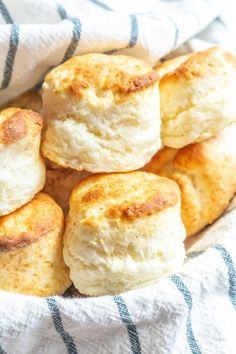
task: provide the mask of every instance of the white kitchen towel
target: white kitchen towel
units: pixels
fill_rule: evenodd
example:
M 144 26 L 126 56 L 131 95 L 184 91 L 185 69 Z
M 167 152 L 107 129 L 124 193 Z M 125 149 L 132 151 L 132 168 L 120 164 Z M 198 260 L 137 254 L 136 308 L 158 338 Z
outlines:
M 184 42 L 199 33 L 199 37 L 191 40 L 180 51 L 190 51 L 219 43 L 225 47 L 236 47 L 233 39 L 235 32 L 234 9 L 234 0 L 182 0 L 177 1 L 137 0 L 0 0 L 0 104 L 33 87 L 42 80 L 48 70 L 76 54 L 95 52 L 122 53 L 140 57 L 154 64 L 161 58 L 178 47 Z
M 0 354 L 80 354 L 142 354 L 236 354 L 236 208 L 227 213 L 195 240 L 194 244 L 189 245 L 188 257 L 181 272 L 165 279 L 152 286 L 118 295 L 93 298 L 66 298 L 60 297 L 40 298 L 0 292 Z M 169 53 L 173 54 L 198 50 L 217 44 L 236 52 L 236 44 L 234 39 L 236 34 L 235 6 L 232 0 L 182 0 L 177 1 L 137 0 L 0 0 L 0 103 L 5 102 L 24 91 L 39 84 L 48 70 L 64 61 L 73 55 L 92 52 L 125 53 L 145 59 L 153 65 Z
M 236 354 L 236 273 L 235 269 L 236 259 L 236 208 L 226 214 L 207 230 L 208 236 L 212 233 L 218 237 L 218 243 L 207 247 L 204 243 L 202 248 L 197 247 L 197 251 L 192 248 L 181 272 L 162 280 L 156 285 L 114 296 L 108 296 L 93 298 L 65 298 L 61 297 L 39 298 L 0 292 L 0 354 L 61 354 L 65 353 L 74 354 L 129 354 L 228 354 Z

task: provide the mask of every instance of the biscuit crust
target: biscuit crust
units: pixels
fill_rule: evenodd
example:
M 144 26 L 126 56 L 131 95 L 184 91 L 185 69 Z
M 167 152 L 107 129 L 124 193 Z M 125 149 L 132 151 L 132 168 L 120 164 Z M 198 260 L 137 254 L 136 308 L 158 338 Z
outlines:
M 42 150 L 45 157 L 62 167 L 75 169 L 78 171 L 85 170 L 89 172 L 118 172 L 135 170 L 143 166 L 161 146 L 160 135 L 160 122 L 158 76 L 151 66 L 139 59 L 121 55 L 108 55 L 95 53 L 74 57 L 51 71 L 46 77 L 43 86 L 43 109 L 42 113 L 47 125 L 43 140 Z
M 71 285 L 71 281 L 69 277 L 69 272 L 64 262 L 62 253 L 63 241 L 64 220 L 62 211 L 58 205 L 46 193 L 39 193 L 32 201 L 9 215 L 0 218 L 0 289 L 17 293 L 39 296 L 49 296 L 62 294 Z
M 43 188 L 45 181 L 45 166 L 44 161 L 40 153 L 41 132 L 43 125 L 43 119 L 39 114 L 30 110 L 26 110 L 12 107 L 4 110 L 0 112 L 0 163 L 1 167 L 0 176 L 0 216 L 9 214 L 29 201 Z
M 215 135 L 236 120 L 236 58 L 232 55 L 217 47 L 214 47 L 201 52 L 194 53 L 181 64 L 162 77 L 160 81 L 161 114 L 162 120 L 162 139 L 165 146 L 176 148 L 181 148 L 190 144 L 202 141 Z
M 61 210 L 46 193 L 38 193 L 31 202 L 25 205 L 8 215 L 0 217 L 0 251 L 9 251 L 29 245 L 42 237 L 49 232 L 61 225 Z M 47 210 L 47 218 L 45 218 L 45 210 Z
M 31 90 L 24 93 L 10 101 L 0 107 L 2 111 L 3 110 L 10 107 L 15 107 L 23 109 L 32 110 L 36 112 L 40 113 L 42 106 L 42 101 L 41 96 L 37 91 Z
M 233 123 L 216 136 L 196 144 L 192 144 L 181 149 L 177 149 L 165 148 L 154 156 L 150 163 L 145 166 L 143 170 L 173 179 L 179 186 L 181 191 L 182 211 L 182 217 L 188 236 L 195 234 L 209 224 L 213 223 L 225 210 L 236 192 L 236 123 Z
M 129 172 L 131 173 L 103 174 L 90 176 L 79 183 L 72 193 L 70 200 L 70 210 L 67 220 L 64 238 L 64 256 L 66 264 L 70 267 L 70 276 L 76 288 L 82 293 L 95 296 L 109 294 L 113 294 L 145 286 L 154 283 L 162 277 L 178 269 L 182 265 L 184 258 L 184 250 L 183 241 L 185 237 L 185 231 L 180 215 L 180 192 L 177 184 L 171 180 L 142 172 Z

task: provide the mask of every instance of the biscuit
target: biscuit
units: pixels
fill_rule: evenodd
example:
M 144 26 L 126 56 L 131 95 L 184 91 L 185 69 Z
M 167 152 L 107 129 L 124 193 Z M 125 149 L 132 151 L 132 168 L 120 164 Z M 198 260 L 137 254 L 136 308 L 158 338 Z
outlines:
M 145 166 L 142 170 L 170 178 L 178 183 L 181 191 L 182 211 L 181 210 L 182 217 L 188 236 L 195 234 L 209 224 L 213 223 L 225 210 L 236 192 L 236 123 L 226 128 L 219 134 L 202 142 L 190 145 L 181 149 L 165 148 L 153 157 L 150 163 Z
M 166 75 L 167 74 L 175 70 L 183 63 L 193 55 L 193 53 L 189 53 L 191 54 L 186 54 L 170 59 L 167 60 L 161 63 L 154 68 L 158 75 L 159 79 L 160 79 Z
M 0 217 L 0 289 L 7 291 L 29 295 L 48 296 L 61 294 L 71 285 L 71 281 L 69 277 L 69 271 L 64 262 L 62 253 L 64 221 L 62 210 L 53 200 L 53 199 L 44 193 L 40 193 L 35 196 L 33 200 L 9 215 Z
M 65 169 L 51 163 L 47 160 L 46 182 L 43 190 L 48 194 L 60 205 L 66 215 L 68 213 L 69 205 L 69 199 L 71 192 L 78 182 L 90 174 L 84 171 L 79 172 L 71 169 Z
M 232 55 L 219 48 L 215 47 L 194 54 L 174 70 L 163 76 L 160 82 L 160 94 L 162 125 L 162 137 L 163 145 L 174 148 L 180 148 L 192 143 L 199 142 L 217 134 L 225 127 L 236 121 L 236 58 Z
M 36 112 L 40 113 L 42 106 L 42 99 L 40 95 L 37 91 L 36 91 L 31 90 L 26 92 L 12 100 L 0 107 L 2 110 L 11 107 L 16 107 L 18 108 L 32 110 Z
M 64 238 L 64 259 L 70 270 L 70 276 L 75 286 L 82 294 L 95 295 L 115 294 L 120 292 L 145 286 L 154 283 L 162 277 L 178 270 L 182 265 L 185 255 L 183 241 L 185 237 L 185 230 L 180 215 L 180 192 L 177 184 L 171 180 L 142 172 L 133 172 L 129 173 L 107 174 L 89 176 L 83 180 L 79 184 L 73 191 L 70 198 L 70 208 Z
M 45 182 L 45 165 L 40 153 L 40 143 L 42 124 L 42 119 L 39 114 L 29 110 L 23 110 L 16 108 L 10 108 L 0 112 L 0 163 L 1 167 L 0 172 L 0 215 L 6 215 L 30 201 L 43 187 Z
M 43 141 L 42 150 L 45 157 L 63 167 L 92 172 L 113 172 L 134 170 L 144 166 L 161 146 L 160 135 L 160 120 L 158 76 L 151 66 L 139 59 L 121 55 L 88 54 L 74 57 L 51 71 L 46 77 L 43 86 L 43 107 L 42 114 L 47 123 L 47 129 Z

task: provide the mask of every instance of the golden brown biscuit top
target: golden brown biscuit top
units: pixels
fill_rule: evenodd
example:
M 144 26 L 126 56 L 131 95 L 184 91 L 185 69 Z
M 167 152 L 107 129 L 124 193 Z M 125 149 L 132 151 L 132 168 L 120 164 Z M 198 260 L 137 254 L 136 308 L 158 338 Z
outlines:
M 171 174 L 173 168 L 172 163 L 179 150 L 173 148 L 165 147 L 153 156 L 150 162 L 146 164 L 143 168 L 144 171 L 148 172 L 162 175 L 162 169 L 165 172 L 169 170 L 170 174 Z
M 83 96 L 85 91 L 88 89 L 95 89 L 97 96 L 108 89 L 119 94 L 124 95 L 144 89 L 152 85 L 158 81 L 158 74 L 152 69 L 150 65 L 139 59 L 123 55 L 88 54 L 85 55 L 77 56 L 72 58 L 63 64 L 54 69 L 46 76 L 45 83 L 51 85 L 54 93 L 65 92 L 69 93 L 75 96 Z
M 7 145 L 13 143 L 14 143 L 28 135 L 33 137 L 40 133 L 43 124 L 43 120 L 41 116 L 37 113 L 30 110 L 24 110 L 17 108 L 9 108 L 0 112 L 0 142 Z
M 170 80 L 190 80 L 197 77 L 205 78 L 206 77 L 213 77 L 217 75 L 222 71 L 227 71 L 236 69 L 236 58 L 231 54 L 218 47 L 213 47 L 204 51 L 198 52 L 193 54 L 173 71 L 163 77 L 161 81 L 161 85 Z
M 167 208 L 175 205 L 179 200 L 179 190 L 177 184 L 168 179 L 144 172 L 132 172 L 124 173 L 102 174 L 88 177 L 79 183 L 77 187 L 73 190 L 70 200 L 70 206 L 76 212 L 81 212 L 86 214 L 87 216 L 83 221 L 84 224 L 95 225 L 102 218 L 112 218 L 130 221 L 143 217 L 157 213 Z
M 186 54 L 175 57 L 176 58 L 169 59 L 159 64 L 154 68 L 160 78 L 173 71 L 178 67 L 189 59 L 193 54 L 194 53 L 189 53 L 191 54 Z
M 54 201 L 51 197 L 44 193 L 40 193 L 35 196 L 33 200 L 24 206 L 12 213 L 8 215 L 0 217 L 0 251 L 8 251 L 28 245 L 34 242 L 47 233 L 59 227 L 63 227 L 63 214 L 61 209 Z

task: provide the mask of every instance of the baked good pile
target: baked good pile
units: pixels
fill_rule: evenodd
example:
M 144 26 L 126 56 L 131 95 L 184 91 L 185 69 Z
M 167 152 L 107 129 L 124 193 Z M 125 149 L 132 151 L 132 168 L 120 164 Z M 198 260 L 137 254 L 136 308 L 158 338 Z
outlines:
M 213 222 L 224 212 L 236 192 L 236 57 L 215 46 L 204 51 L 182 56 L 165 62 L 153 69 L 149 64 L 139 59 L 122 55 L 88 54 L 74 57 L 51 70 L 46 76 L 40 94 L 32 91 L 24 94 L 1 108 L 0 117 L 0 290 L 39 296 L 61 295 L 73 284 L 83 294 L 92 296 L 115 294 L 155 283 L 163 277 L 180 270 L 185 258 L 184 238 L 194 235 Z

